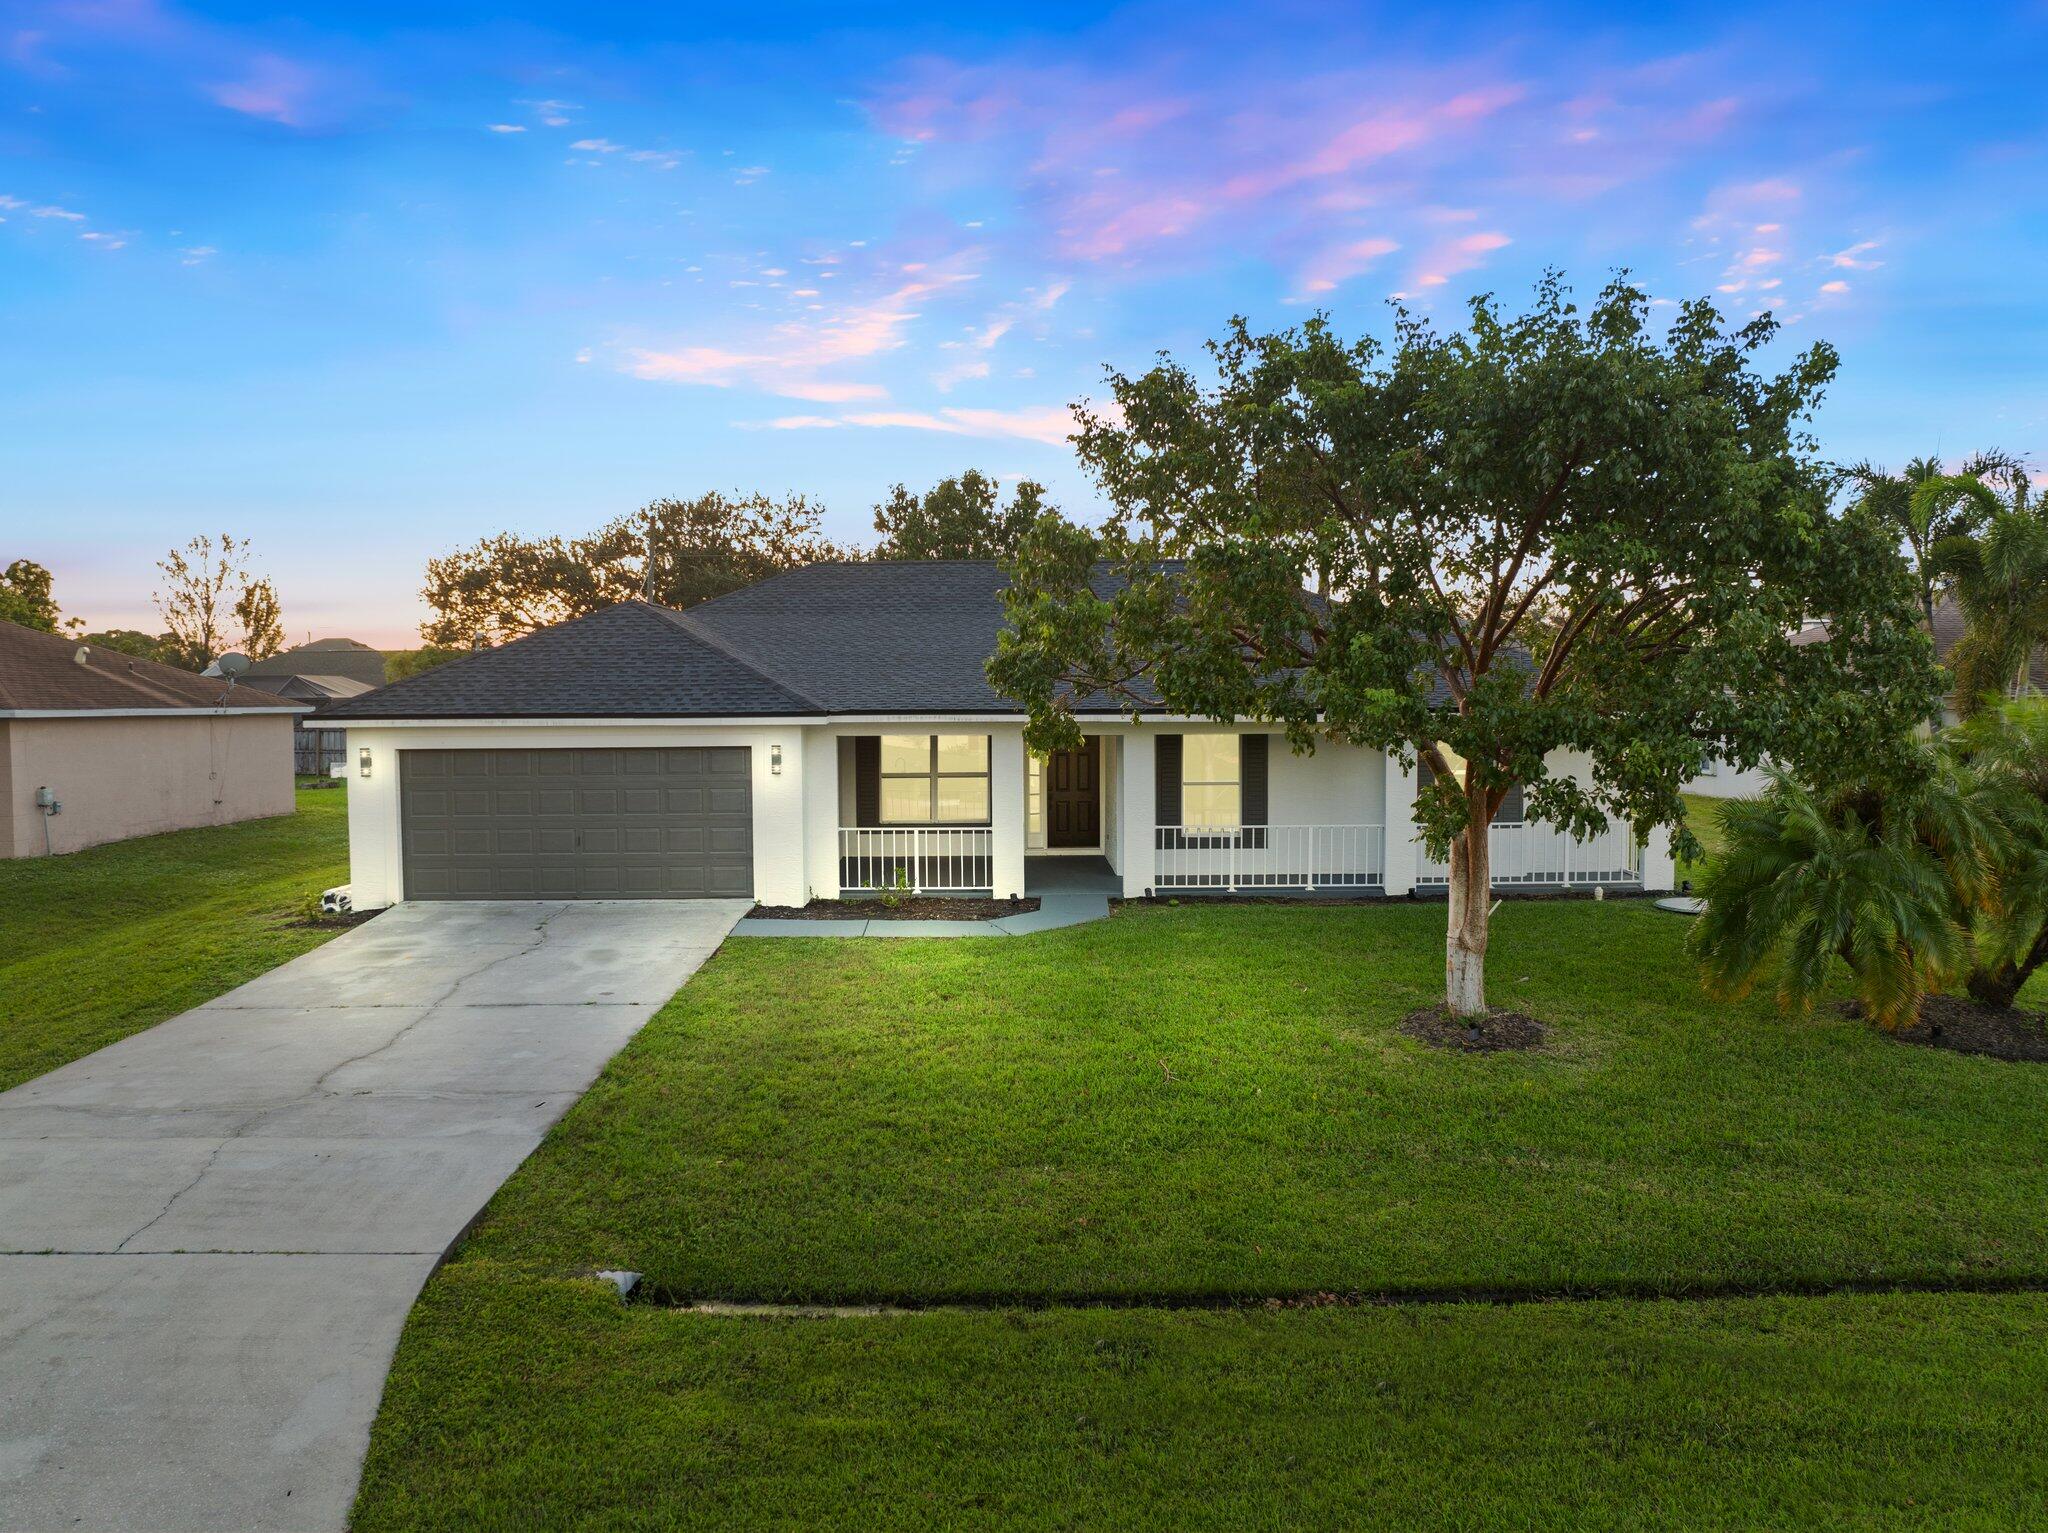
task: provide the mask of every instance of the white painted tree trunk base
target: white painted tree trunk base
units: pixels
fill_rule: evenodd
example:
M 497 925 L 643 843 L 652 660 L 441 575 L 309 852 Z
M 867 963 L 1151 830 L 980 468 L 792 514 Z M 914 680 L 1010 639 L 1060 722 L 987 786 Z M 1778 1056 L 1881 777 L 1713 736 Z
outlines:
M 1474 952 L 1463 946 L 1460 940 L 1461 933 L 1453 932 L 1447 945 L 1446 986 L 1446 1002 L 1452 1013 L 1460 1017 L 1482 1016 L 1487 1012 L 1484 978 L 1484 951 Z

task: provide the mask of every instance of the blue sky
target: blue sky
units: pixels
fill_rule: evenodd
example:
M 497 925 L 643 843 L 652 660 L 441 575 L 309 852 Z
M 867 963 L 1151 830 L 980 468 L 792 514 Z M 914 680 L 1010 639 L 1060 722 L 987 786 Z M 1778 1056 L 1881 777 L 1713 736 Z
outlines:
M 1550 264 L 1588 293 L 1622 265 L 1662 299 L 1709 294 L 1736 315 L 1777 308 L 1789 348 L 1825 337 L 1845 359 L 1818 426 L 1826 452 L 1843 460 L 2048 444 L 2048 3 L 2004 7 L 1262 6 L 743 8 L 176 5 L 155 0 L 0 1 L 0 554 L 51 565 L 64 606 L 95 624 L 151 626 L 152 560 L 199 530 L 249 535 L 280 589 L 289 631 L 411 642 L 425 558 L 496 530 L 579 532 L 657 496 L 739 489 L 812 494 L 841 538 L 867 538 L 871 505 L 898 479 L 918 486 L 966 467 L 1039 478 L 1078 513 L 1095 503 L 1062 438 L 1067 404 L 1163 349 L 1187 357 L 1236 312 L 1273 327 L 1325 308 L 1344 332 L 1387 331 L 1390 294 L 1452 323 L 1472 292 L 1517 296 Z

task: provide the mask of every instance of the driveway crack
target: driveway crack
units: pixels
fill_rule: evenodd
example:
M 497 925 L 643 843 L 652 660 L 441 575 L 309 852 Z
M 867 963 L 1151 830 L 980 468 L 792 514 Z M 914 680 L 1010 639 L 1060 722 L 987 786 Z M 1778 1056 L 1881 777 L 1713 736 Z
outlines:
M 388 1050 L 434 1016 L 441 1007 L 456 999 L 464 985 L 504 964 L 539 951 L 546 943 L 549 925 L 568 907 L 562 906 L 542 916 L 535 926 L 533 939 L 515 951 L 453 981 L 443 993 L 426 1003 L 419 1016 L 379 1045 L 339 1062 L 322 1073 L 304 1095 L 290 1102 L 264 1107 L 236 1126 L 230 1134 L 217 1143 L 196 1175 L 169 1197 L 155 1215 L 114 1247 L 114 1254 L 125 1254 L 131 1244 L 169 1215 L 173 1207 L 210 1175 L 227 1145 L 244 1138 L 267 1117 L 312 1097 L 341 1095 L 328 1090 L 325 1084 L 333 1074 Z
M 335 1064 L 317 1078 L 306 1095 L 340 1095 L 327 1089 L 327 1082 L 332 1075 L 352 1065 L 371 1059 L 393 1047 L 434 1016 L 441 1007 L 455 1000 L 464 986 L 508 962 L 515 961 L 539 951 L 546 943 L 548 926 L 568 907 L 564 905 L 542 916 L 535 927 L 533 940 L 517 950 L 454 980 L 445 992 L 426 1003 L 420 1015 L 379 1045 Z

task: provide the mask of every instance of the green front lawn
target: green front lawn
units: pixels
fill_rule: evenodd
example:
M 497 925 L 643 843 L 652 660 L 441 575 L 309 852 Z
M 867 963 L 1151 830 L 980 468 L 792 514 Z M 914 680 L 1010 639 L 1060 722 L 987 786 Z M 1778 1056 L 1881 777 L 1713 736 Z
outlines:
M 1831 1282 L 1847 1274 L 1926 1280 L 2048 1270 L 2047 1071 L 1905 1047 L 1833 1013 L 1787 1022 L 1762 1002 L 1728 1008 L 1706 1000 L 1681 947 L 1688 922 L 1639 902 L 1507 903 L 1495 922 L 1491 996 L 1557 1025 L 1552 1053 L 1474 1058 L 1431 1051 L 1395 1033 L 1401 1016 L 1440 995 L 1443 907 L 1402 902 L 1377 908 L 1149 907 L 1041 939 L 937 942 L 741 941 L 730 943 L 621 1056 L 536 1158 L 502 1192 L 467 1253 L 551 1274 L 626 1266 L 671 1295 L 803 1299 L 1283 1294 L 1318 1290 L 1663 1292 Z
M 1440 993 L 1443 909 L 1405 902 L 1366 908 L 1128 908 L 1110 921 L 1034 938 L 937 942 L 733 941 L 662 1011 L 501 1193 L 408 1323 L 357 1510 L 360 1527 L 439 1526 L 1559 1526 L 2008 1526 L 2039 1509 L 2048 1474 L 2036 1427 L 2048 1302 L 2035 1294 L 1795 1297 L 1265 1311 L 1258 1298 L 1319 1292 L 1650 1295 L 1910 1284 L 2048 1282 L 2047 1071 L 1900 1046 L 1830 1012 L 1802 1022 L 1705 1001 L 1681 949 L 1686 922 L 1637 902 L 1509 903 L 1496 924 L 1492 996 L 1555 1024 L 1543 1056 L 1447 1056 L 1401 1037 L 1398 1019 Z M 973 1313 L 805 1321 L 718 1319 L 619 1301 L 587 1275 L 600 1266 L 641 1270 L 653 1297 L 988 1303 Z
M 2048 1301 L 2039 1296 L 1880 1297 L 1257 1313 L 1087 1309 L 839 1320 L 726 1320 L 623 1306 L 592 1284 L 524 1277 L 465 1261 L 435 1279 L 411 1319 L 384 1402 L 354 1523 L 357 1532 L 450 1528 L 755 1529 L 1379 1529 L 1910 1528 L 2003 1530 L 2040 1525 L 2048 1486 L 2038 1415 L 2048 1392 Z
M 1682 795 L 1686 809 L 1688 826 L 1702 845 L 1704 855 L 1699 863 L 1680 862 L 1677 876 L 1682 880 L 1698 878 L 1706 862 L 1718 854 L 1722 848 L 1723 838 L 1718 816 L 1725 799 L 1695 794 Z
M 0 1091 L 205 1002 L 327 939 L 335 930 L 288 925 L 320 891 L 347 879 L 345 790 L 300 790 L 296 814 L 114 843 L 63 856 L 0 861 Z

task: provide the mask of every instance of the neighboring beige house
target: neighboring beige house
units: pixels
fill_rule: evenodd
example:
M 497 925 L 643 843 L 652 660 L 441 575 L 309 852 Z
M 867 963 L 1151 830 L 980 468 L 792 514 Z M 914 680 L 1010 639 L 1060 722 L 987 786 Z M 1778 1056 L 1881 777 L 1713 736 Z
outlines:
M 294 809 L 293 736 L 295 718 L 307 705 L 65 638 L 0 621 L 0 857 L 40 856 L 163 831 L 287 813 Z

